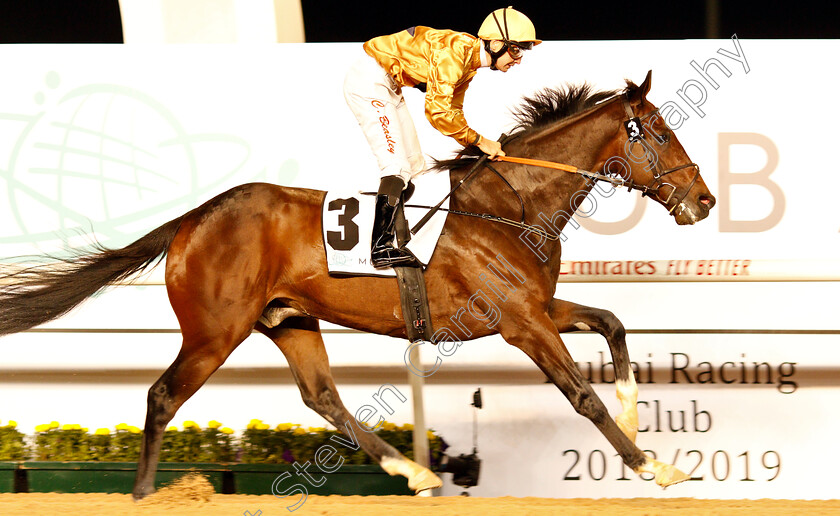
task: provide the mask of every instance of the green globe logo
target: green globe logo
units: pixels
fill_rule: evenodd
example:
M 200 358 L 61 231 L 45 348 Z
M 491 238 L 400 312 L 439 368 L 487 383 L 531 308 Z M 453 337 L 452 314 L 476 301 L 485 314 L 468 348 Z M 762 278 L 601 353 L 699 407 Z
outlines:
M 5 256 L 65 248 L 74 246 L 73 236 L 94 230 L 97 241 L 110 246 L 125 245 L 165 221 L 180 215 L 225 188 L 250 180 L 265 179 L 266 171 L 234 180 L 245 170 L 251 152 L 248 142 L 233 135 L 189 133 L 168 108 L 147 94 L 125 86 L 110 84 L 92 84 L 73 89 L 36 115 L 0 113 L 0 176 L 0 240 Z M 59 75 L 51 71 L 46 77 L 46 87 L 55 90 L 60 84 Z M 297 170 L 296 161 L 284 163 L 285 172 L 286 180 L 294 179 Z M 48 96 L 40 92 L 35 95 L 36 104 L 43 104 Z

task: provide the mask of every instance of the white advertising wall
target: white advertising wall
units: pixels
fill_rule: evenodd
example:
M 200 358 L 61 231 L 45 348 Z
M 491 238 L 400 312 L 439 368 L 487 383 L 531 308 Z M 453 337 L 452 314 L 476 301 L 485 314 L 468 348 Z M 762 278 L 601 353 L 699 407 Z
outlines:
M 597 89 L 621 88 L 625 77 L 640 83 L 650 68 L 654 79 L 649 99 L 663 110 L 718 202 L 710 217 L 693 227 L 677 226 L 662 208 L 633 194 L 591 195 L 591 212 L 576 217 L 581 229 L 567 227 L 563 269 L 556 297 L 612 310 L 627 326 L 630 355 L 638 366 L 641 428 L 637 444 L 689 472 L 693 480 L 664 491 L 622 467 L 610 446 L 520 352 L 494 337 L 464 344 L 426 382 L 426 419 L 459 453 L 472 451 L 471 392 L 481 386 L 486 407 L 477 413 L 481 481 L 470 493 L 479 496 L 687 496 L 729 498 L 837 498 L 830 466 L 838 460 L 836 406 L 840 400 L 837 280 L 840 275 L 840 217 L 830 188 L 840 177 L 831 155 L 835 147 L 833 125 L 840 111 L 830 95 L 840 78 L 835 66 L 817 64 L 840 49 L 837 41 L 763 41 L 728 39 L 660 42 L 545 42 L 507 74 L 482 69 L 470 86 L 465 107 L 467 119 L 483 135 L 494 137 L 512 127 L 511 107 L 538 89 L 588 81 Z M 378 179 L 375 162 L 341 94 L 344 71 L 360 51 L 359 44 L 293 44 L 266 46 L 5 46 L 0 51 L 6 72 L 0 94 L 0 257 L 54 252 L 85 243 L 90 232 L 104 245 L 120 246 L 236 184 L 257 180 L 298 187 L 374 189 Z M 146 389 L 176 356 L 180 339 L 163 287 L 151 283 L 109 290 L 66 317 L 36 331 L 0 338 L 0 425 L 14 418 L 25 432 L 51 419 L 86 426 L 143 425 Z M 280 353 L 264 337 L 252 336 L 174 420 L 218 421 L 242 429 L 251 418 L 318 426 L 325 423 L 302 404 Z M 354 413 L 386 381 L 408 394 L 402 341 L 325 326 L 327 345 L 345 405 Z M 563 339 L 612 412 L 618 413 L 606 344 L 597 334 L 577 333 Z M 424 119 L 421 92 L 404 92 L 427 155 L 450 157 L 457 144 L 436 133 Z M 399 424 L 412 421 L 408 402 L 388 418 Z M 430 364 L 439 356 L 431 346 L 423 346 L 423 359 Z M 447 479 L 441 494 L 460 493 Z

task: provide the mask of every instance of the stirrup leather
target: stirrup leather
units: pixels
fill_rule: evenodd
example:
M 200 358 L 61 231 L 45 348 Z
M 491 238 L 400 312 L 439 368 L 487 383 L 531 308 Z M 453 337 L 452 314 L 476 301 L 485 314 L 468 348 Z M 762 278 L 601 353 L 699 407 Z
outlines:
M 378 269 L 399 266 L 419 266 L 416 257 L 409 251 L 404 249 L 391 247 L 382 247 L 372 250 L 371 256 L 371 262 L 374 268 Z

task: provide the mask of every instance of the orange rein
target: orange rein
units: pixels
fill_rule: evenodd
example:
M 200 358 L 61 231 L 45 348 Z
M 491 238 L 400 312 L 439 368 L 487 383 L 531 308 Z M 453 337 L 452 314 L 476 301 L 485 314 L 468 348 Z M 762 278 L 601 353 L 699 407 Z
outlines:
M 577 167 L 561 163 L 534 159 L 510 156 L 504 155 L 506 156 L 497 156 L 494 160 L 542 167 L 564 171 L 572 173 L 581 173 L 580 169 Z
M 610 183 L 618 187 L 628 187 L 628 190 L 635 189 L 643 191 L 643 195 L 649 188 L 637 185 L 630 181 L 629 183 L 620 179 L 616 179 L 606 175 L 581 169 L 574 166 L 561 163 L 542 160 L 510 156 L 504 156 L 498 156 L 492 161 L 502 161 L 532 166 L 543 167 L 578 174 L 591 179 L 605 181 Z

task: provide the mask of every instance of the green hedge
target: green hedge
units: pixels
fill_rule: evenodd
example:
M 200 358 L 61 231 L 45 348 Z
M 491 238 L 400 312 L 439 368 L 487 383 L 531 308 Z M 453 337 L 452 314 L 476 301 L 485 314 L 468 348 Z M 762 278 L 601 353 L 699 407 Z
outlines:
M 336 431 L 323 428 L 305 428 L 299 425 L 286 423 L 271 427 L 258 420 L 252 420 L 238 438 L 233 430 L 216 421 L 210 421 L 205 429 L 191 421 L 185 421 L 183 429 L 172 426 L 165 431 L 160 458 L 161 462 L 203 462 L 216 463 L 237 462 L 255 464 L 290 464 L 296 461 L 311 460 L 318 448 L 328 443 L 344 458 L 347 464 L 374 464 L 365 452 L 348 448 L 330 439 L 336 435 L 344 436 Z M 28 438 L 16 429 L 16 424 L 12 421 L 7 425 L 0 428 L 0 461 L 27 460 L 50 461 L 99 461 L 130 462 L 138 460 L 143 433 L 139 428 L 122 424 L 117 425 L 114 430 L 101 428 L 92 433 L 78 425 L 61 425 L 57 422 L 36 426 L 36 434 Z M 375 433 L 407 457 L 413 459 L 413 426 L 408 424 L 401 426 L 386 422 Z M 447 445 L 434 431 L 427 431 L 432 465 L 438 464 Z

